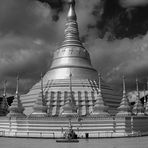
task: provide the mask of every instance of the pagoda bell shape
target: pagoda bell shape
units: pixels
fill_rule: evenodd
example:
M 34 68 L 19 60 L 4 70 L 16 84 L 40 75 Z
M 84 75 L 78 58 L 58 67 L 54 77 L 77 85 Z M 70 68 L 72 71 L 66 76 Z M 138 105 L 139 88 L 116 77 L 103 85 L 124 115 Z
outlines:
M 137 95 L 137 98 L 134 105 L 132 110 L 133 114 L 139 116 L 143 116 L 144 114 L 144 108 L 141 102 L 139 92 L 138 79 L 136 79 Z
M 7 117 L 26 117 L 26 115 L 22 112 L 24 111 L 24 107 L 23 107 L 20 99 L 19 90 L 19 78 L 17 75 L 17 82 L 16 91 L 13 102 L 12 103 L 10 107 L 9 108 L 9 114 L 8 112 Z
M 3 93 L 2 100 L 0 107 L 0 114 L 1 116 L 5 116 L 8 112 L 8 106 L 9 108 L 6 96 L 6 81 L 4 81 L 4 89 Z
M 68 79 L 70 71 L 72 72 L 74 80 L 75 79 L 93 79 L 93 80 L 97 78 L 97 71 L 92 67 L 89 54 L 87 50 L 84 47 L 79 37 L 79 31 L 78 27 L 77 18 L 75 10 L 75 1 L 73 0 L 67 0 L 69 5 L 69 8 L 67 16 L 64 34 L 64 41 L 63 41 L 61 46 L 54 52 L 53 59 L 50 69 L 48 73 L 48 77 L 53 80 L 62 79 Z
M 107 111 L 108 107 L 104 105 L 104 104 L 101 88 L 101 74 L 99 74 L 99 88 L 97 98 L 95 104 L 93 108 L 93 112 L 91 114 L 92 116 L 99 117 L 110 117 L 110 115 Z
M 131 108 L 129 104 L 129 101 L 126 95 L 125 81 L 125 77 L 123 75 L 123 94 L 120 105 L 118 108 L 118 113 L 115 115 L 118 117 L 122 117 L 131 116 Z
M 31 115 L 29 116 L 34 117 L 47 117 L 48 116 L 47 112 L 47 108 L 44 94 L 43 93 L 43 78 L 41 73 L 41 92 L 40 92 L 36 101 L 33 107 L 33 111 Z

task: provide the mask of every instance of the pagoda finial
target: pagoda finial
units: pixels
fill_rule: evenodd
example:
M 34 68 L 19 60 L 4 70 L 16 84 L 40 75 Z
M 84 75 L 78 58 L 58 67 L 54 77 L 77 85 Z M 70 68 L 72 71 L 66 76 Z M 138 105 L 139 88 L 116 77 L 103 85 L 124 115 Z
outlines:
M 18 74 L 16 80 L 17 78 L 16 82 L 17 80 L 16 87 L 16 95 L 20 94 L 19 93 L 19 76 Z
M 101 73 L 99 73 L 98 77 L 99 75 L 99 88 L 98 92 L 101 93 Z
M 72 74 L 70 69 L 70 72 L 69 77 L 70 81 L 69 85 L 70 93 L 69 100 L 70 98 L 69 102 L 70 101 L 75 105 L 76 105 L 75 102 L 73 95 L 72 86 Z
M 3 97 L 6 97 L 6 85 L 7 81 L 5 79 L 4 84 L 3 93 Z
M 137 98 L 134 105 L 132 110 L 133 114 L 134 114 L 138 116 L 143 116 L 144 114 L 144 108 L 142 104 L 140 99 L 139 88 L 138 84 L 138 80 L 136 77 L 136 84 L 137 94 Z
M 125 83 L 125 76 L 123 74 L 123 94 L 126 94 L 126 90 Z
M 68 0 L 69 8 L 69 10 L 67 16 L 67 20 L 65 28 L 65 38 L 62 46 L 78 46 L 84 48 L 82 45 L 81 41 L 80 43 L 79 34 L 77 20 L 76 14 L 75 11 L 75 0 Z
M 0 106 L 0 115 L 2 115 L 2 116 L 7 114 L 8 112 L 8 105 L 6 95 L 6 79 L 4 82 L 4 86 L 3 90 L 4 88 L 3 92 L 3 96 Z
M 73 20 L 75 20 L 76 22 L 77 19 L 75 11 L 75 0 L 68 0 L 69 6 L 70 4 L 68 13 L 67 18 L 68 21 Z
M 145 87 L 143 92 L 144 94 L 144 109 L 146 106 L 146 100 L 145 91 Z
M 16 90 L 16 94 L 15 94 L 13 102 L 12 102 L 10 107 L 9 108 L 9 112 L 7 116 L 10 117 L 14 116 L 15 117 L 26 117 L 24 113 L 23 114 L 24 108 L 22 104 L 19 93 L 19 75 L 17 75 L 17 79 Z
M 137 96 L 139 100 L 139 87 L 138 82 L 138 78 L 136 78 L 136 84 Z
M 42 99 L 43 97 L 43 74 L 41 72 L 41 89 Z
M 148 90 L 148 77 L 147 80 L 147 85 L 146 89 Z
M 99 85 L 98 83 L 99 87 L 98 85 L 98 92 L 95 104 L 94 103 L 92 114 L 91 112 L 91 116 L 98 117 L 110 117 L 109 112 L 108 114 L 107 109 L 108 107 L 104 104 L 104 100 L 101 92 L 101 73 L 98 74 L 99 78 L 99 83 L 98 81 Z
M 69 74 L 70 82 L 70 86 L 69 84 L 70 89 L 70 93 L 72 93 L 72 74 L 70 70 L 70 76 Z
M 123 82 L 122 86 L 123 84 L 123 94 L 120 104 L 118 108 L 118 113 L 116 115 L 117 117 L 121 117 L 130 116 L 131 114 L 131 110 L 128 99 L 126 95 L 125 79 L 125 78 L 124 74 L 122 78 L 122 84 Z

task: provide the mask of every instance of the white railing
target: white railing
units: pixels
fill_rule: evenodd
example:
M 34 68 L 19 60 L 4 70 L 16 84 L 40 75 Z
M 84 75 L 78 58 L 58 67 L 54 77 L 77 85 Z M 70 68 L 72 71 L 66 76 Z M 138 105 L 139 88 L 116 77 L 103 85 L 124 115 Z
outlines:
M 63 133 L 46 132 L 41 132 L 25 131 L 0 131 L 0 136 L 9 137 L 23 137 L 30 138 L 28 137 L 32 138 L 30 137 L 39 138 L 61 138 L 63 137 Z M 88 137 L 87 138 L 103 138 L 107 137 L 105 138 L 121 137 L 140 136 L 142 135 L 140 131 L 136 131 L 138 132 L 127 133 L 123 132 L 94 132 L 88 133 Z M 77 133 L 79 138 L 86 138 L 86 134 L 87 133 L 79 133 L 81 132 Z

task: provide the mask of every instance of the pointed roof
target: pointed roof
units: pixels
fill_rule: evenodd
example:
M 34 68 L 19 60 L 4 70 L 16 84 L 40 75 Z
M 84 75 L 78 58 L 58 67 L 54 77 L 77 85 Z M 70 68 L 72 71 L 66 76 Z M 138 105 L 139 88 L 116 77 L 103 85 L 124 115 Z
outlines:
M 119 107 L 118 108 L 119 111 L 116 116 L 130 116 L 131 115 L 129 103 L 128 99 L 126 95 L 125 79 L 124 75 L 123 78 L 123 96 Z
M 148 114 L 148 100 L 145 105 L 145 110 L 144 112 L 147 116 Z
M 104 105 L 103 96 L 102 97 L 101 86 L 101 74 L 99 74 L 99 86 L 98 93 L 94 107 L 93 106 L 93 111 L 91 115 L 99 117 L 109 117 L 110 116 L 108 112 L 107 113 L 107 109 L 108 107 Z
M 5 79 L 3 89 L 3 97 L 6 97 L 6 85 L 7 81 Z
M 147 104 L 146 97 L 145 89 L 143 90 L 144 96 L 144 109 L 146 106 L 146 102 Z
M 72 84 L 71 86 L 72 81 L 71 80 L 72 74 L 70 71 L 69 79 L 70 77 L 69 81 L 70 80 L 69 86 L 70 92 L 67 98 L 66 99 L 65 103 L 64 104 L 63 109 L 62 116 L 71 117 L 69 118 L 76 116 L 77 114 L 77 109 L 75 105 L 75 101 L 73 97 L 72 90 Z
M 65 38 L 63 43 L 62 46 L 66 46 L 70 45 L 79 46 L 85 48 L 82 45 L 82 44 L 79 38 L 79 33 L 78 28 L 77 19 L 75 11 L 75 0 L 70 0 L 68 1 L 69 5 L 69 10 L 67 16 L 67 20 L 65 28 Z
M 48 116 L 47 113 L 47 108 L 44 94 L 42 93 L 44 93 L 43 90 L 43 77 L 41 72 L 41 82 L 40 80 L 41 84 L 41 90 L 37 99 L 33 107 L 33 111 L 31 115 L 29 116 L 32 117 L 32 116 L 39 117 L 44 117 Z
M 144 108 L 141 102 L 140 98 L 139 89 L 138 80 L 136 77 L 136 84 L 137 94 L 137 98 L 135 103 L 133 107 L 133 111 L 132 109 L 133 114 L 138 115 L 139 116 L 144 115 Z
M 147 116 L 148 114 L 148 100 L 146 99 L 145 92 L 145 88 L 144 90 L 144 105 L 145 111 L 144 112 Z M 148 78 L 147 80 L 147 91 L 148 89 Z
M 2 103 L 1 101 L 0 109 L 3 115 L 6 115 L 8 112 L 8 104 L 6 96 L 6 82 L 8 81 L 4 81 L 3 94 Z
M 25 117 L 24 113 L 23 115 L 24 107 L 23 107 L 20 99 L 19 90 L 19 76 L 17 76 L 17 77 L 16 92 L 14 98 L 14 99 L 10 107 L 9 106 L 9 111 L 10 111 L 7 116 L 10 117 L 14 116 L 15 117 Z

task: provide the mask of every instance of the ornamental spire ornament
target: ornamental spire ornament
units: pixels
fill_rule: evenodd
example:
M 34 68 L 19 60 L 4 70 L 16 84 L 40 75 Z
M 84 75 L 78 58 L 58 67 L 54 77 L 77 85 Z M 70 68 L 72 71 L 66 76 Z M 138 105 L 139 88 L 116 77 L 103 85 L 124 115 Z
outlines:
M 136 84 L 137 94 L 137 98 L 133 107 L 133 111 L 132 109 L 133 114 L 139 116 L 143 116 L 144 114 L 144 108 L 142 104 L 140 99 L 139 88 L 138 84 L 138 80 L 136 77 Z
M 41 81 L 40 79 L 41 87 L 41 92 L 40 92 L 38 97 L 33 107 L 33 111 L 31 115 L 29 116 L 34 117 L 47 117 L 48 116 L 47 112 L 47 108 L 44 94 L 42 93 L 44 93 L 43 90 L 43 77 L 41 72 Z
M 7 114 L 8 112 L 8 104 L 6 96 L 6 81 L 7 83 L 6 79 L 4 82 L 3 93 L 2 101 L 0 107 L 0 115 L 2 115 L 2 116 Z
M 19 90 L 19 76 L 17 76 L 17 77 L 16 92 L 14 98 L 14 99 L 10 107 L 9 106 L 9 111 L 10 111 L 7 116 L 10 117 L 25 117 L 25 114 L 23 113 L 24 109 L 24 107 L 23 107 L 20 99 Z
M 116 116 L 125 116 L 123 117 L 127 116 L 131 116 L 130 107 L 129 102 L 126 95 L 125 79 L 124 75 L 123 78 L 123 96 L 119 107 L 118 108 L 119 111 Z
M 67 16 L 67 22 L 65 28 L 65 38 L 63 43 L 62 46 L 72 45 L 77 46 L 83 47 L 81 42 L 79 38 L 79 33 L 78 28 L 77 19 L 75 11 L 75 0 L 68 0 L 69 8 L 69 10 Z
M 3 92 L 3 97 L 6 97 L 6 85 L 7 81 L 5 79 L 4 83 Z
M 144 101 L 145 105 L 144 107 L 145 107 L 144 113 L 147 115 L 148 115 L 148 101 L 146 100 L 146 96 L 145 99 L 145 103 Z
M 145 87 L 143 92 L 144 94 L 144 109 L 145 109 L 147 101 L 146 102 L 146 98 Z
M 108 114 L 107 109 L 108 107 L 104 105 L 103 96 L 102 98 L 101 84 L 101 74 L 99 74 L 99 86 L 97 98 L 95 104 L 93 108 L 93 111 L 91 115 L 97 117 L 110 117 L 109 112 Z
M 147 116 L 148 114 L 148 102 L 147 97 L 145 91 L 144 92 L 144 104 L 145 110 L 144 112 Z M 147 80 L 147 92 L 148 90 L 148 78 Z
M 72 74 L 70 71 L 69 79 L 70 77 L 69 89 L 70 87 L 70 92 L 67 98 L 66 99 L 65 103 L 64 104 L 63 109 L 62 116 L 64 116 L 70 119 L 71 118 L 77 116 L 77 108 L 76 108 L 74 99 L 72 93 L 72 87 L 71 82 L 72 84 L 71 80 Z

